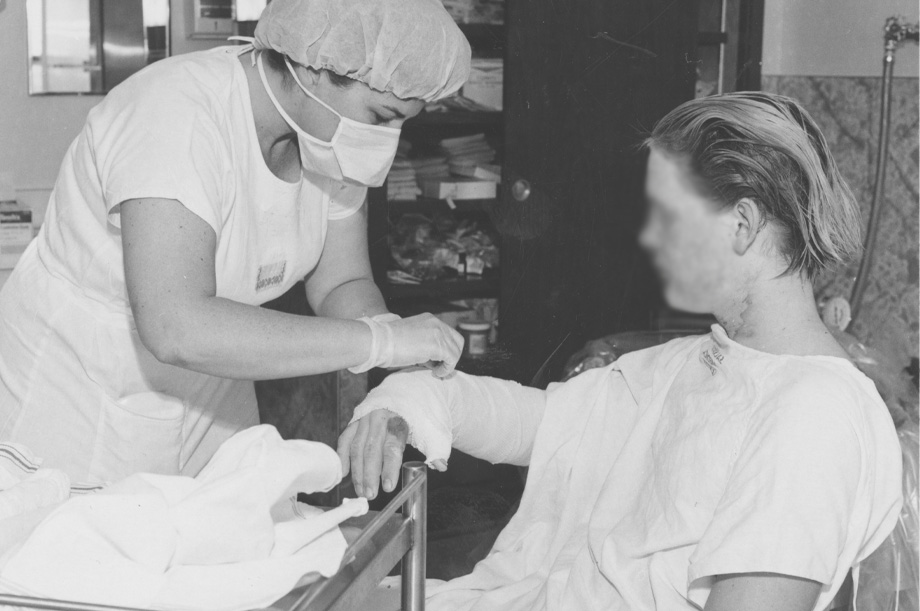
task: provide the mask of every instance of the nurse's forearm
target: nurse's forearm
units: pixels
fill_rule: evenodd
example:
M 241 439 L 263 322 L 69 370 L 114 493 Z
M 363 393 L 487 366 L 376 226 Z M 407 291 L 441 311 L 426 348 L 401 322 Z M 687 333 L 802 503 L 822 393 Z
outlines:
M 316 312 L 317 316 L 348 319 L 355 319 L 365 316 L 372 316 L 386 312 L 388 312 L 382 295 L 376 284 L 369 278 L 359 278 L 341 284 L 328 293 L 318 306 Z
M 206 374 L 237 379 L 274 379 L 324 373 L 358 365 L 366 361 L 370 352 L 371 336 L 368 326 L 358 321 L 294 315 L 243 304 L 217 297 L 205 297 L 190 303 L 174 303 L 170 311 L 159 316 L 159 323 L 142 330 L 142 340 L 160 361 Z

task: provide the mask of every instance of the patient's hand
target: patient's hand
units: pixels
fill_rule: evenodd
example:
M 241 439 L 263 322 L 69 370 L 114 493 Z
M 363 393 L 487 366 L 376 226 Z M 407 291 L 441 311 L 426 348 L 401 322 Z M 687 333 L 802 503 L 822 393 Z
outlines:
M 380 409 L 373 411 L 363 418 L 350 424 L 339 437 L 337 452 L 341 460 L 343 477 L 351 470 L 353 483 L 356 493 L 369 499 L 375 498 L 378 491 L 378 483 L 382 481 L 383 490 L 389 492 L 394 489 L 399 476 L 404 451 L 407 441 L 409 429 L 405 421 L 392 411 Z

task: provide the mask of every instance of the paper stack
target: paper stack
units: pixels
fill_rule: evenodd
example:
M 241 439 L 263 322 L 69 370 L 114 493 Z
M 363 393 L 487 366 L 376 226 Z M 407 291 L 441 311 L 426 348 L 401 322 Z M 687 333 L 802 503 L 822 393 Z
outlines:
M 451 174 L 462 176 L 461 178 L 453 177 L 419 177 L 423 196 L 449 200 L 462 199 L 487 199 L 496 197 L 496 171 L 490 177 L 476 171 L 477 167 L 489 165 L 496 158 L 496 152 L 488 143 L 483 133 L 440 140 L 439 146 L 446 158 L 448 168 Z
M 500 111 L 503 107 L 503 60 L 499 58 L 472 58 L 471 63 L 470 76 L 461 91 L 462 97 L 475 103 L 486 109 Z
M 492 162 L 496 156 L 496 152 L 487 141 L 484 134 L 480 133 L 475 135 L 464 136 L 441 140 L 440 147 L 447 158 L 450 168 L 461 165 L 483 164 Z
M 412 162 L 417 177 L 420 182 L 429 179 L 441 178 L 450 176 L 447 156 L 439 155 L 431 156 L 413 158 Z
M 500 183 L 501 167 L 490 163 L 495 159 L 496 153 L 486 140 L 483 133 L 474 135 L 442 140 L 440 146 L 447 156 L 450 173 L 455 175 Z
M 387 178 L 387 200 L 406 201 L 416 200 L 421 193 L 416 177 L 416 171 L 412 162 L 409 158 L 409 154 L 412 144 L 405 140 L 400 140 L 395 158 Z

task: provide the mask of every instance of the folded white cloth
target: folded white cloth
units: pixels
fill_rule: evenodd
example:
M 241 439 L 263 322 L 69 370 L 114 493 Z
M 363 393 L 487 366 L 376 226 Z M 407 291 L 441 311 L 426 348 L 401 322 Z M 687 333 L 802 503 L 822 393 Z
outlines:
M 42 468 L 42 460 L 31 453 L 28 448 L 19 444 L 4 442 L 0 444 L 0 569 L 4 565 L 10 551 L 18 548 L 39 523 L 59 505 L 71 496 L 70 478 L 61 470 Z M 82 494 L 86 490 L 81 488 L 78 492 Z
M 42 468 L 42 460 L 34 456 L 29 449 L 20 444 L 5 442 L 0 444 L 0 525 L 8 518 L 58 504 L 69 498 L 71 491 L 71 481 L 65 472 L 56 469 Z
M 245 430 L 225 442 L 197 478 L 141 474 L 131 476 L 92 495 L 71 498 L 42 521 L 20 547 L 9 554 L 0 574 L 0 591 L 50 598 L 154 609 L 199 609 L 233 611 L 262 607 L 278 600 L 309 572 L 329 577 L 336 572 L 347 544 L 336 526 L 343 520 L 367 512 L 366 499 L 349 500 L 327 513 L 293 502 L 295 494 L 329 490 L 341 479 L 341 465 L 335 452 L 324 444 L 300 440 L 283 440 L 273 427 L 265 425 Z
M 60 503 L 70 497 L 70 480 L 65 472 L 55 469 L 41 468 L 30 474 L 26 475 L 18 482 L 0 491 L 0 521 L 17 515 Z

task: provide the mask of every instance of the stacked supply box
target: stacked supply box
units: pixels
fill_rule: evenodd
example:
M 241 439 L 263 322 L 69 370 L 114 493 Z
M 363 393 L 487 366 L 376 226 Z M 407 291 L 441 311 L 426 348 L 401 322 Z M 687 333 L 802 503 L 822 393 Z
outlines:
M 387 178 L 387 198 L 391 201 L 415 201 L 421 193 L 417 180 L 416 171 L 409 157 L 412 144 L 405 140 L 400 140 L 395 158 Z
M 497 191 L 496 184 L 498 180 L 490 178 L 483 178 L 481 172 L 477 175 L 477 167 L 488 165 L 495 160 L 496 152 L 488 143 L 483 133 L 471 135 L 441 140 L 439 146 L 444 155 L 449 175 L 419 177 L 423 196 L 449 200 L 472 199 L 490 199 L 496 197 Z

